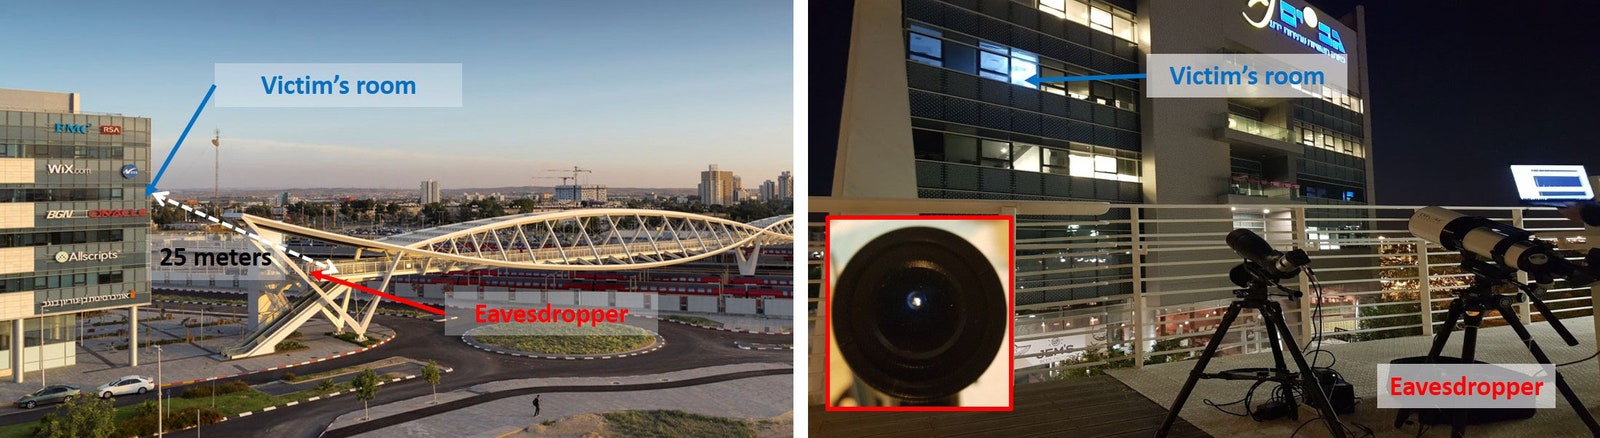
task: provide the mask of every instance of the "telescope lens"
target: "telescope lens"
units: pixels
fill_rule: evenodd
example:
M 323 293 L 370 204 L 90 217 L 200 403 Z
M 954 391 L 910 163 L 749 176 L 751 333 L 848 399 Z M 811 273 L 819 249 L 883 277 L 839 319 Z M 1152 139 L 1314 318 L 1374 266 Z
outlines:
M 832 334 L 842 356 L 856 377 L 876 390 L 910 404 L 944 401 L 975 382 L 990 366 L 1004 341 L 1010 318 L 1004 289 L 997 273 L 984 254 L 960 236 L 935 228 L 913 227 L 889 232 L 871 241 L 846 264 L 832 292 L 831 319 Z

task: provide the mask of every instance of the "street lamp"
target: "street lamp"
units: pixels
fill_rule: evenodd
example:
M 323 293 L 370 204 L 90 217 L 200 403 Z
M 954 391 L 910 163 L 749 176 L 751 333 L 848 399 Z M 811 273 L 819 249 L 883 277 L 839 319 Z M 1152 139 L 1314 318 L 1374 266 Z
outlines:
M 158 426 L 157 437 L 162 436 L 164 431 L 164 408 L 161 391 L 162 381 L 161 365 L 162 359 L 162 345 L 155 345 L 158 356 L 158 370 L 155 388 L 157 393 L 158 415 Z

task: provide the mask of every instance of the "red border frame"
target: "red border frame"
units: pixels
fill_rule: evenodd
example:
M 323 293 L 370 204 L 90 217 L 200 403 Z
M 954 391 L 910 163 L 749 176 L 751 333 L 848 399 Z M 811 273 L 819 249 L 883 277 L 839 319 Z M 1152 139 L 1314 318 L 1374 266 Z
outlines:
M 963 215 L 941 216 L 891 215 L 870 215 L 862 216 L 840 215 L 830 215 L 825 218 L 824 251 L 822 281 L 824 307 L 823 342 L 830 344 L 824 347 L 824 407 L 826 412 L 1009 412 L 1014 410 L 1015 370 L 1015 271 L 1015 217 L 1005 215 Z M 998 220 L 1006 222 L 1008 239 L 1007 268 L 1009 273 L 1006 288 L 1008 298 L 1009 330 L 1010 336 L 1006 341 L 1005 351 L 1008 356 L 1008 394 L 1006 406 L 937 406 L 903 407 L 862 406 L 850 407 L 833 405 L 831 394 L 831 342 L 831 243 L 832 221 L 837 220 L 895 220 L 918 221 L 967 220 Z

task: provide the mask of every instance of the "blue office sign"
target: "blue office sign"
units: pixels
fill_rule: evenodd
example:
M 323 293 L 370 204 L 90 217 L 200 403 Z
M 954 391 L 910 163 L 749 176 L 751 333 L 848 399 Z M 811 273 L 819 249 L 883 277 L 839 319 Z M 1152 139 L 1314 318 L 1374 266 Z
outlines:
M 121 174 L 123 178 L 127 179 L 131 179 L 136 178 L 139 174 L 139 169 L 135 165 L 129 164 L 121 167 Z

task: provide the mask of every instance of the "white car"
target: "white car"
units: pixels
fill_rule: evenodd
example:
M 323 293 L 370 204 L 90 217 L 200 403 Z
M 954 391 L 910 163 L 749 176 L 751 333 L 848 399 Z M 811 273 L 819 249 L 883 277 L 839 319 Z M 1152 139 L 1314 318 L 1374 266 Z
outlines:
M 150 377 L 134 375 L 130 375 L 121 377 L 109 383 L 98 386 L 93 393 L 102 398 L 110 398 L 115 395 L 136 394 L 143 394 L 149 391 L 154 391 L 156 386 Z

